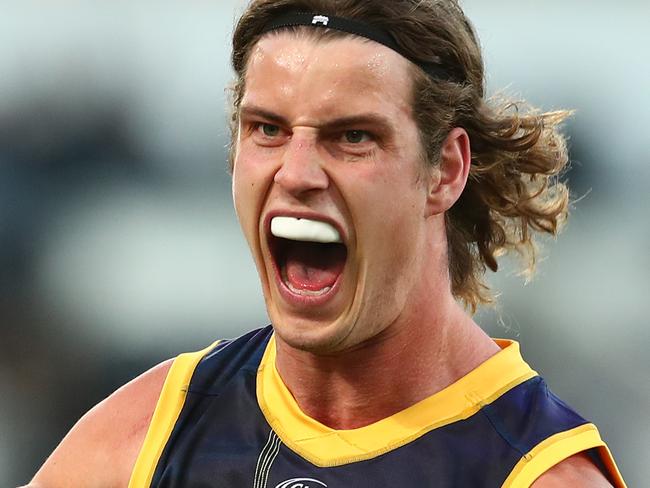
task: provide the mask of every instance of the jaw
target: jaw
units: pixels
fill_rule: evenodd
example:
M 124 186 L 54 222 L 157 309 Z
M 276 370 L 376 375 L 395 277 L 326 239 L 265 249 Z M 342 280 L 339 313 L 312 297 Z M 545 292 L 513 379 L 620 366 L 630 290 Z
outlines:
M 415 254 L 408 242 L 414 240 L 405 237 L 396 243 L 385 238 L 385 229 L 376 222 L 364 223 L 360 228 L 354 227 L 346 241 L 347 247 L 347 259 L 339 280 L 337 291 L 328 299 L 320 303 L 296 303 L 287 300 L 283 293 L 279 270 L 274 256 L 272 240 L 268 238 L 270 225 L 265 218 L 270 213 L 262 211 L 255 225 L 255 234 L 249 241 L 254 250 L 268 314 L 280 340 L 291 348 L 318 354 L 332 354 L 353 350 L 399 321 L 405 306 L 413 298 L 412 294 L 420 281 L 412 279 L 419 270 L 427 267 L 424 262 L 405 260 L 403 256 Z M 417 245 L 417 256 L 424 253 Z M 349 216 L 345 222 L 353 220 Z
M 272 299 L 267 301 L 267 308 L 277 336 L 277 341 L 280 346 L 320 356 L 339 356 L 365 347 L 382 336 L 399 317 L 376 312 L 377 303 L 386 303 L 381 297 L 373 296 L 366 284 L 367 267 L 361 265 L 354 272 L 354 289 L 350 291 L 349 298 L 344 307 L 334 318 L 324 317 L 307 317 L 303 314 L 292 313 Z
M 265 231 L 265 226 L 260 224 L 260 261 L 263 266 L 263 284 L 267 311 L 280 339 L 290 347 L 319 354 L 332 354 L 352 350 L 362 345 L 397 321 L 410 293 L 410 284 L 399 278 L 401 267 L 407 263 L 387 264 L 386 259 L 397 258 L 390 251 L 392 243 L 384 242 L 378 248 L 376 242 L 381 242 L 383 234 L 358 228 L 347 242 L 347 259 L 337 284 L 337 288 L 330 298 L 319 303 L 317 299 L 309 303 L 297 303 L 287 299 L 273 251 L 273 242 Z M 382 259 L 371 258 L 382 255 Z
M 324 296 L 300 298 L 288 296 L 286 286 L 282 282 L 280 269 L 274 256 L 272 240 L 263 239 L 264 243 L 261 252 L 265 278 L 263 286 L 268 314 L 275 329 L 279 340 L 293 348 L 319 354 L 326 354 L 340 351 L 346 347 L 359 319 L 364 287 L 364 273 L 360 272 L 359 260 L 348 246 L 346 262 L 331 291 Z

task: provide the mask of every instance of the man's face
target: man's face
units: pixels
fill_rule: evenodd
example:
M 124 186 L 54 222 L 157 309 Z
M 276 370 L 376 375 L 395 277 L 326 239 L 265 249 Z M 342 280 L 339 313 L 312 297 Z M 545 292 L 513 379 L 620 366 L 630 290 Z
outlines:
M 407 309 L 411 291 L 418 284 L 424 260 L 426 185 L 418 183 L 423 167 L 417 128 L 412 116 L 409 62 L 393 51 L 377 43 L 354 38 L 318 41 L 289 32 L 264 37 L 252 51 L 247 71 L 233 171 L 233 193 L 237 214 L 259 271 L 268 312 L 279 339 L 293 347 L 319 353 L 332 353 L 353 349 L 390 327 Z

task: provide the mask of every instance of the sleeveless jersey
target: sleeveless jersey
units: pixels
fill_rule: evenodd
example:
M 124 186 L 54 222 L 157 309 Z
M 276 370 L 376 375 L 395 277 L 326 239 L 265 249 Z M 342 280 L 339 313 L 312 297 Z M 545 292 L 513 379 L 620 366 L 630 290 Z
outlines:
M 362 428 L 336 431 L 304 415 L 275 369 L 275 342 L 271 326 L 230 341 L 221 341 L 200 352 L 180 355 L 170 368 L 128 488 L 158 487 L 163 488 L 358 488 L 406 486 L 421 487 L 526 488 L 545 471 L 571 455 L 587 450 L 615 487 L 626 487 L 609 451 L 594 425 L 589 423 L 549 391 L 544 381 L 521 358 L 517 342 L 497 341 L 502 350 L 452 385 L 424 400 L 392 416 Z

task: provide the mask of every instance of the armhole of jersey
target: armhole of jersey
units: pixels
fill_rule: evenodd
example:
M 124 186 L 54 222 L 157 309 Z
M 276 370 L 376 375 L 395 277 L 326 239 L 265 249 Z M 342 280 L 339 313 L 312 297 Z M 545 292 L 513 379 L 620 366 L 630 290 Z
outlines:
M 185 402 L 188 386 L 197 365 L 205 355 L 221 341 L 217 341 L 208 347 L 198 352 L 181 354 L 174 360 L 165 380 L 146 435 L 132 472 L 128 488 L 144 488 L 149 486 L 160 457 L 172 431 Z
M 597 449 L 602 461 L 608 472 L 606 473 L 616 488 L 627 488 L 609 450 L 601 438 L 595 424 L 585 424 L 573 429 L 553 435 L 536 446 L 518 462 L 502 486 L 502 488 L 529 488 L 541 475 L 560 462 L 573 455 L 593 448 Z

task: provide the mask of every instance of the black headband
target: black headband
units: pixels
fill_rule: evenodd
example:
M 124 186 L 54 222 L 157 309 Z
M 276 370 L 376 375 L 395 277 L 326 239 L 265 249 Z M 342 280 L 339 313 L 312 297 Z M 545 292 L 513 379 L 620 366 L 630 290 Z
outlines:
M 332 29 L 352 34 L 375 41 L 393 50 L 421 68 L 431 77 L 442 80 L 451 80 L 450 74 L 444 67 L 437 63 L 423 62 L 414 59 L 406 53 L 397 43 L 391 34 L 385 30 L 361 21 L 332 16 L 309 13 L 287 13 L 274 18 L 265 25 L 261 32 L 263 34 L 270 31 L 287 27 L 302 26 L 308 26 Z

